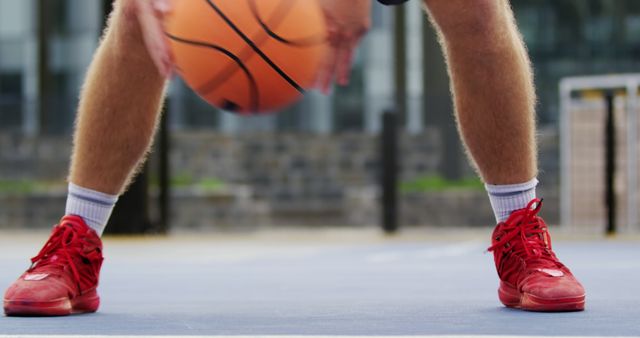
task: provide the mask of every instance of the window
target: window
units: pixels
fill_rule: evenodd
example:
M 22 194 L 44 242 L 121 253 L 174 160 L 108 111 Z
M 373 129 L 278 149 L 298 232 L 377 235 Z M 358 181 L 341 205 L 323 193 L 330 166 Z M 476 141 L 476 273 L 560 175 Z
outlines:
M 22 75 L 19 73 L 0 73 L 0 130 L 19 130 L 21 122 L 22 116 Z

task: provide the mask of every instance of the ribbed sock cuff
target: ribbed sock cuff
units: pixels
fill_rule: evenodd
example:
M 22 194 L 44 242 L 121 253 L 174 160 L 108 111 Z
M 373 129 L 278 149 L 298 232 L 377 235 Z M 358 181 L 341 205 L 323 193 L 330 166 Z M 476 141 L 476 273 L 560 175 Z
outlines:
M 536 198 L 536 186 L 540 182 L 535 178 L 530 181 L 521 184 L 505 185 L 494 185 L 486 184 L 485 187 L 488 193 L 493 211 L 497 222 L 504 222 L 510 215 L 514 211 L 525 208 L 530 201 Z
M 65 214 L 79 216 L 93 229 L 101 236 L 114 207 L 118 199 L 118 195 L 111 195 L 78 186 L 69 182 Z

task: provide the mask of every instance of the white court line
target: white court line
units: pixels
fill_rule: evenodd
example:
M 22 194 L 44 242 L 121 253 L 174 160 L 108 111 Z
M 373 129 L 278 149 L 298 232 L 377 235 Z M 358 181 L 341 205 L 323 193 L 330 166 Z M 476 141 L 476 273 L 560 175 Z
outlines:
M 131 335 L 133 336 L 113 335 L 27 335 L 0 335 L 0 338 L 41 338 L 45 337 L 50 338 L 186 338 L 220 338 L 224 337 L 241 338 L 365 338 L 369 337 L 382 338 L 508 338 L 584 338 L 629 338 L 624 336 L 612 336 L 608 337 L 604 336 L 526 336 L 500 335 L 434 335 L 412 336 L 334 336 L 312 335 L 305 336 L 295 335 L 272 335 L 234 336 L 222 336 L 218 335 L 214 336 L 192 336 L 188 335 L 180 336 L 167 336 L 161 335 L 153 336 Z

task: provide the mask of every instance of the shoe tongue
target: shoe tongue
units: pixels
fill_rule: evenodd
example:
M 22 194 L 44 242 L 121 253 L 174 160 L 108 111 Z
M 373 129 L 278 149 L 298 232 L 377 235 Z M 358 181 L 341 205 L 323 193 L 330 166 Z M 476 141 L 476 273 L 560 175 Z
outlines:
M 532 232 L 535 231 L 547 231 L 542 229 L 541 225 L 536 218 L 535 220 L 531 220 L 528 224 L 521 223 L 520 225 L 521 227 L 525 227 L 527 228 L 523 229 L 524 234 L 527 239 L 531 239 L 535 241 L 541 241 L 545 244 L 545 248 L 547 243 L 546 242 L 544 236 L 542 232 Z
M 77 223 L 76 222 L 63 220 L 60 224 L 59 226 L 65 228 L 69 228 L 73 231 L 77 233 L 81 233 L 84 228 L 79 224 Z
M 544 247 L 546 247 L 546 243 L 544 239 L 544 236 L 540 233 L 525 233 L 525 238 L 530 242 L 540 242 L 544 243 Z

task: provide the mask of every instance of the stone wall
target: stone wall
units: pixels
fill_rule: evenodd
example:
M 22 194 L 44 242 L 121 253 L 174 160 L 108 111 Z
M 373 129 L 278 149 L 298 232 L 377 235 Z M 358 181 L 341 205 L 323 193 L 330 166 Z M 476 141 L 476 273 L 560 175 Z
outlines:
M 284 203 L 299 203 L 302 196 L 306 201 L 342 199 L 348 188 L 368 187 L 377 184 L 379 143 L 377 136 L 364 134 L 324 135 L 294 134 L 254 134 L 229 137 L 224 135 L 205 133 L 182 133 L 174 135 L 171 157 L 171 165 L 174 173 L 186 173 L 196 180 L 210 178 L 217 178 L 232 184 L 247 184 L 251 187 L 256 197 Z M 402 161 L 401 166 L 403 179 L 408 179 L 436 172 L 440 157 L 439 134 L 434 130 L 414 136 L 404 135 L 401 144 Z
M 240 135 L 232 136 L 207 132 L 176 132 L 172 134 L 170 160 L 172 176 L 186 177 L 193 182 L 214 179 L 224 182 L 224 187 L 216 191 L 204 190 L 197 186 L 174 188 L 172 196 L 172 226 L 194 228 L 243 228 L 267 225 L 290 225 L 313 226 L 339 225 L 366 226 L 377 224 L 379 219 L 378 164 L 378 137 L 366 134 L 314 135 L 293 133 Z M 0 177 L 2 181 L 35 179 L 59 183 L 51 188 L 26 194 L 0 194 L 0 227 L 34 227 L 49 226 L 56 221 L 63 209 L 65 194 L 64 179 L 66 175 L 71 141 L 69 137 L 47 137 L 34 139 L 11 135 L 0 135 Z M 459 225 L 463 226 L 490 225 L 493 219 L 485 193 L 482 189 L 405 194 L 401 196 L 401 223 L 407 225 Z M 400 144 L 402 181 L 436 173 L 442 154 L 438 130 L 429 130 L 419 135 L 403 135 Z M 546 201 L 545 215 L 550 223 L 557 222 L 558 171 L 557 136 L 551 129 L 540 134 L 542 194 Z M 149 164 L 152 171 L 156 167 L 154 153 Z M 465 165 L 464 171 L 473 176 L 471 168 Z
M 66 177 L 70 155 L 71 145 L 71 137 L 45 136 L 35 138 L 9 133 L 0 133 L 0 180 L 4 181 L 11 180 L 29 180 L 34 178 L 45 181 L 63 181 Z

